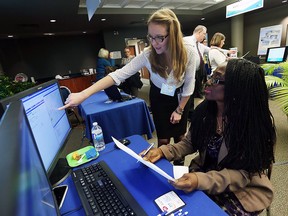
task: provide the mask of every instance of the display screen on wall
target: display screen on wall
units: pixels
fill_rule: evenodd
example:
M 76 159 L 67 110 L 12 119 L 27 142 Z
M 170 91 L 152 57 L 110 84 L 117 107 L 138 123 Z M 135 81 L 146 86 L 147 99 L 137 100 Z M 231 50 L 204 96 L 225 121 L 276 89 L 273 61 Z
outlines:
M 242 0 L 237 2 L 236 2 L 232 4 L 226 6 L 226 18 L 227 18 L 241 14 L 254 10 L 261 8 L 264 6 L 264 0 Z

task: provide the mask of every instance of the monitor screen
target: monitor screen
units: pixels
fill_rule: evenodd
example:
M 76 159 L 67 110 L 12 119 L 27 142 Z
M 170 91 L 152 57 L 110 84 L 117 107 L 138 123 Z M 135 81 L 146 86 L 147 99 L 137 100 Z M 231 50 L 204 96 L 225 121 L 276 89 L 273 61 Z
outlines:
M 0 199 L 0 203 L 1 215 L 31 216 L 46 215 L 60 215 L 58 206 L 49 181 L 47 177 L 45 169 L 42 162 L 27 118 L 21 101 L 17 101 L 12 103 L 5 112 L 0 123 L 0 131 L 1 143 L 6 145 L 2 145 L 1 163 L 0 164 L 1 179 L 0 190 L 2 195 Z
M 266 58 L 266 62 L 269 63 L 278 63 L 286 61 L 287 57 L 288 46 L 284 47 L 271 47 L 267 49 Z
M 56 80 L 52 80 L 17 94 L 11 97 L 4 99 L 0 102 L 5 110 L 10 102 L 18 100 L 22 101 L 38 148 L 45 168 L 49 177 L 57 163 L 60 154 L 71 130 L 71 126 L 66 111 L 64 110 L 59 111 L 58 108 L 63 106 L 63 102 L 60 91 L 58 81 Z

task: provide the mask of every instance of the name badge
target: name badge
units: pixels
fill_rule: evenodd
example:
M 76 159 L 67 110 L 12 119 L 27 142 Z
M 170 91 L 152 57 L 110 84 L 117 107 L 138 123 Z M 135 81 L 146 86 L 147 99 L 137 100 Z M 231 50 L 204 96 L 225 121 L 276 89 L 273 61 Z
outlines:
M 163 83 L 161 89 L 160 93 L 168 96 L 174 96 L 175 90 L 176 90 L 176 86 L 174 86 Z

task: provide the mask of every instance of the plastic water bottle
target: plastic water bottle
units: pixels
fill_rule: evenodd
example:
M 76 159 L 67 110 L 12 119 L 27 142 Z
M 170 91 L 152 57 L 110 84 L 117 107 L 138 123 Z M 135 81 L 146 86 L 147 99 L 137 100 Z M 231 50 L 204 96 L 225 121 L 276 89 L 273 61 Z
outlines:
M 93 126 L 91 130 L 91 132 L 93 143 L 95 148 L 98 152 L 104 150 L 105 148 L 105 144 L 103 136 L 102 128 L 99 126 L 97 122 L 95 122 L 94 121 Z

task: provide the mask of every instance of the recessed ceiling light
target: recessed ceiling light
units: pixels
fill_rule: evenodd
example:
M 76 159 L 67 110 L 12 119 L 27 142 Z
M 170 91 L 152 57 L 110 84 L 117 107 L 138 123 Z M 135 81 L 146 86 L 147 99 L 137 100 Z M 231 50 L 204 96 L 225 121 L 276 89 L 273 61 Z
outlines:
M 42 35 L 50 36 L 55 35 L 55 33 L 45 33 Z
M 8 38 L 13 38 L 15 36 L 12 35 L 8 35 Z
M 106 19 L 104 18 L 102 18 L 101 21 L 106 21 Z
M 51 23 L 55 23 L 57 21 L 55 19 L 51 19 L 50 21 Z
M 88 32 L 84 31 L 81 33 L 85 34 Z
M 205 17 L 202 17 L 201 20 L 204 21 L 205 19 Z

